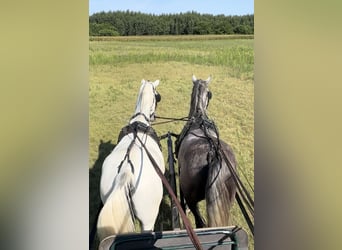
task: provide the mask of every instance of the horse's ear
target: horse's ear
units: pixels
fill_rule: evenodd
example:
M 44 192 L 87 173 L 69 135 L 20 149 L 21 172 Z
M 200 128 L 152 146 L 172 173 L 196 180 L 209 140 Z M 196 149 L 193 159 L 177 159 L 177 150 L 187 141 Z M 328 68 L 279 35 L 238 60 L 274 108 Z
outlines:
M 155 88 L 159 85 L 160 81 L 158 80 L 157 80 L 154 82 L 153 83 L 154 88 Z
M 145 83 L 145 79 L 142 79 L 141 84 L 144 84 Z
M 197 79 L 196 77 L 193 73 L 192 78 L 193 83 L 194 83 L 198 80 Z
M 100 139 L 100 142 L 101 144 L 104 143 L 102 139 Z
M 206 81 L 207 83 L 208 85 L 212 79 L 211 74 Z

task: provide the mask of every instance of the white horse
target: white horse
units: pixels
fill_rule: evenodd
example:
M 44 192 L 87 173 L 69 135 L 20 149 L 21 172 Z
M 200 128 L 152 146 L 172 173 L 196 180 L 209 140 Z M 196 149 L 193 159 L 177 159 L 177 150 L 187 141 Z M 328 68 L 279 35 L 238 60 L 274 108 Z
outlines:
M 165 170 L 164 161 L 157 136 L 150 125 L 153 120 L 157 102 L 161 100 L 156 88 L 159 84 L 159 80 L 153 82 L 142 80 L 135 111 L 128 125 L 122 129 L 120 136 L 122 137 L 110 155 L 108 155 L 103 164 L 100 186 L 100 193 L 102 201 L 104 205 L 99 215 L 97 226 L 97 230 L 100 241 L 106 237 L 111 235 L 135 231 L 134 220 L 135 215 L 139 219 L 143 231 L 152 231 L 159 211 L 159 207 L 162 199 L 163 193 L 162 181 L 156 172 L 144 148 L 142 147 L 141 142 L 145 145 L 163 173 Z

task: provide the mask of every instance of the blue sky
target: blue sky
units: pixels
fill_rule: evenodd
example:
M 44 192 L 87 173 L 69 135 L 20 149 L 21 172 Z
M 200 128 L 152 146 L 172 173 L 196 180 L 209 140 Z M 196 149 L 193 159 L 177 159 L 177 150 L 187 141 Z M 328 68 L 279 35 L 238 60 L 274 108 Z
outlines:
M 159 14 L 166 13 L 177 13 L 191 11 L 196 11 L 196 12 L 216 15 L 220 14 L 229 15 L 237 15 L 254 14 L 254 0 L 167 0 L 123 0 L 119 1 L 111 0 L 89 0 L 89 14 L 91 14 L 102 11 L 113 11 L 120 10 L 124 11 L 128 10 L 135 11 L 139 11 L 143 13 Z

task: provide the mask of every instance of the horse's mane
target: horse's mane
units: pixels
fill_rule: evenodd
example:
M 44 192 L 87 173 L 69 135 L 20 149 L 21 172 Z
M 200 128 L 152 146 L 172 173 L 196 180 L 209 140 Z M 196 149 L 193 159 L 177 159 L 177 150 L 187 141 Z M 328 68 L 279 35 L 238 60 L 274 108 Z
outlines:
M 202 116 L 205 118 L 207 118 L 206 108 L 203 104 L 200 99 L 203 98 L 203 94 L 204 95 L 207 88 L 208 83 L 206 81 L 199 79 L 194 82 L 193 83 L 193 88 L 191 96 L 190 109 L 188 117 L 190 118 L 195 117 Z
M 145 89 L 147 85 L 145 82 L 144 84 L 142 84 L 138 93 L 138 96 L 135 109 L 137 111 L 139 107 L 143 106 L 144 104 L 143 105 L 142 100 L 143 92 L 146 91 Z

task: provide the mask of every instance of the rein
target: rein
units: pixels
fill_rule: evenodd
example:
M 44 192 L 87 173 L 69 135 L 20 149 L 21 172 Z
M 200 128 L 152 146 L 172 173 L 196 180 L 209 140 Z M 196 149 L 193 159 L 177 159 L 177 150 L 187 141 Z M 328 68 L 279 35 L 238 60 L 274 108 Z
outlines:
M 155 114 L 155 118 L 156 118 L 164 120 L 169 120 L 167 121 L 153 123 L 153 125 L 158 125 L 172 122 L 177 121 L 189 121 L 189 118 L 188 117 L 176 118 L 168 117 L 156 116 Z
M 122 138 L 127 135 L 131 133 L 133 133 L 133 139 L 129 145 L 128 147 L 124 158 L 120 163 L 118 167 L 118 174 L 120 171 L 122 166 L 126 159 L 131 168 L 132 173 L 134 173 L 134 167 L 132 162 L 131 161 L 130 156 L 130 152 L 135 142 L 136 138 L 138 138 L 138 132 L 141 132 L 153 138 L 157 143 L 161 151 L 162 149 L 158 136 L 152 127 L 145 124 L 141 122 L 136 121 L 124 127 L 120 132 L 118 139 L 118 144 Z
M 220 142 L 219 135 L 217 128 L 214 122 L 203 118 L 198 119 L 193 119 L 192 122 L 188 123 L 183 130 L 179 136 L 176 142 L 176 155 L 178 155 L 178 151 L 181 143 L 187 134 L 191 133 L 192 129 L 200 128 L 204 133 L 205 136 L 202 138 L 206 138 L 211 146 L 214 150 L 218 157 L 222 157 L 228 167 L 229 170 L 237 187 L 236 199 L 244 217 L 250 229 L 252 234 L 254 235 L 254 226 L 252 221 L 247 212 L 247 208 L 254 219 L 254 202 L 246 188 L 237 174 L 235 169 L 232 167 L 233 165 L 223 150 Z M 209 129 L 212 129 L 216 135 L 215 139 L 209 135 Z
M 153 157 L 139 137 L 137 137 L 138 141 L 140 142 L 142 146 L 145 150 L 151 162 L 157 173 L 161 179 L 165 187 L 168 191 L 175 203 L 179 211 L 187 231 L 189 237 L 197 250 L 201 250 L 203 249 L 199 240 L 197 236 L 192 227 L 190 222 L 182 208 L 176 196 L 166 178 L 158 166 Z
M 220 157 L 224 156 L 223 157 L 223 159 L 226 163 L 237 187 L 238 191 L 235 196 L 239 206 L 248 225 L 254 237 L 254 226 L 252 221 L 248 214 L 244 205 L 244 203 L 245 203 L 250 213 L 253 217 L 254 219 L 254 202 L 246 188 L 237 174 L 236 170 L 232 167 L 233 165 L 232 163 L 223 150 L 220 142 L 219 135 L 216 125 L 215 126 L 214 122 L 212 127 L 217 136 L 217 145 L 215 145 L 214 141 L 209 135 L 207 131 L 204 120 L 203 123 L 202 130 L 203 128 L 204 133 L 214 147 L 216 152 L 219 152 Z M 242 197 L 243 203 L 241 200 Z

